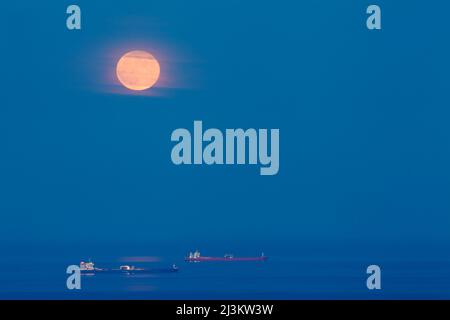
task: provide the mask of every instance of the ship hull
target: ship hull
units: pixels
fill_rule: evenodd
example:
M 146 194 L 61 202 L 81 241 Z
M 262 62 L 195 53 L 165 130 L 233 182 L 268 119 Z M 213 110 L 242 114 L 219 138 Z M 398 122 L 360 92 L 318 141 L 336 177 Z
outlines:
M 234 262 L 243 261 L 266 261 L 268 258 L 264 256 L 260 256 L 262 257 L 199 257 L 195 258 L 187 257 L 185 259 L 186 262 L 204 262 L 223 261 L 229 262 L 236 261 Z

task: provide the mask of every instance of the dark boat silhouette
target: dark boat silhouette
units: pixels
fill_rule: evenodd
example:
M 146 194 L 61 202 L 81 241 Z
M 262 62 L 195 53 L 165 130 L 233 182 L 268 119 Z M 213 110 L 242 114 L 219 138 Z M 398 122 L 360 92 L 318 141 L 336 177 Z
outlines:
M 82 274 L 142 274 L 152 274 L 169 273 L 178 272 L 179 268 L 175 264 L 168 268 L 138 268 L 134 266 L 130 265 L 123 265 L 116 269 L 99 268 L 95 267 L 94 262 L 85 262 L 81 261 L 80 264 L 80 270 Z
M 249 257 L 234 257 L 236 256 L 230 254 L 226 254 L 222 257 L 201 256 L 200 252 L 198 250 L 193 253 L 191 251 L 188 256 L 184 258 L 186 262 L 198 262 L 219 261 L 265 261 L 269 258 L 263 254 L 263 252 L 261 256 Z

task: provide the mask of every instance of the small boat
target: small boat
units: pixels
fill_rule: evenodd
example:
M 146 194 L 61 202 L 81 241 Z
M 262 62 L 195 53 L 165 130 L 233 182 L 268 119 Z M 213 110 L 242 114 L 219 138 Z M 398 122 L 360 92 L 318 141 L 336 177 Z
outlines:
M 235 257 L 234 255 L 230 254 L 226 254 L 222 257 L 201 256 L 200 252 L 197 249 L 194 253 L 190 252 L 189 254 L 185 259 L 186 262 L 198 262 L 219 261 L 265 261 L 269 258 L 263 254 L 263 252 L 261 256 L 251 257 Z
M 96 268 L 94 264 L 94 263 L 90 261 L 88 262 L 81 261 L 79 266 L 80 268 L 80 272 L 83 274 L 95 274 L 95 273 L 104 271 L 106 269 Z

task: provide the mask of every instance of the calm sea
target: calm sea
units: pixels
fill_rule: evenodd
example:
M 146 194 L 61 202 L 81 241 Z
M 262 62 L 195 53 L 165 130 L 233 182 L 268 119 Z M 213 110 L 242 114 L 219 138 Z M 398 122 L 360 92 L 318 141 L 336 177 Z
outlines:
M 1 257 L 0 292 L 0 299 L 450 299 L 450 259 L 437 259 L 432 255 L 426 257 L 404 254 L 390 254 L 387 259 L 381 252 L 375 256 L 358 254 L 353 257 L 338 250 L 321 251 L 307 250 L 290 254 L 265 252 L 269 259 L 265 262 L 231 262 L 187 263 L 183 261 L 184 252 L 168 249 L 162 250 L 147 250 L 143 248 L 128 250 L 123 248 L 62 250 L 37 248 L 17 250 L 7 249 Z M 92 276 L 82 276 L 82 289 L 69 291 L 66 287 L 66 267 L 90 258 L 95 262 L 97 267 L 117 267 L 122 264 L 131 264 L 142 267 L 169 267 L 174 263 L 180 268 L 179 272 L 170 274 L 125 275 L 115 274 L 99 274 Z M 366 267 L 371 264 L 378 264 L 382 270 L 382 291 L 369 291 L 366 287 Z M 227 252 L 216 252 L 211 247 L 204 255 L 220 255 Z M 251 254 L 249 248 L 238 255 L 242 256 Z M 253 256 L 262 253 L 254 250 Z M 89 251 L 89 256 L 80 254 Z

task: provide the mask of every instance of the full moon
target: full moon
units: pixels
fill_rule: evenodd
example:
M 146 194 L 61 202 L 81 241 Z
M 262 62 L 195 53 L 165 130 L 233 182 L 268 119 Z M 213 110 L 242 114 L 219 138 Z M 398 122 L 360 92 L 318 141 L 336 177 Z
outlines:
M 131 90 L 140 91 L 148 89 L 155 85 L 160 75 L 160 65 L 153 55 L 145 51 L 137 50 L 135 51 L 130 51 L 121 57 L 117 64 L 116 73 L 118 79 L 122 85 Z

